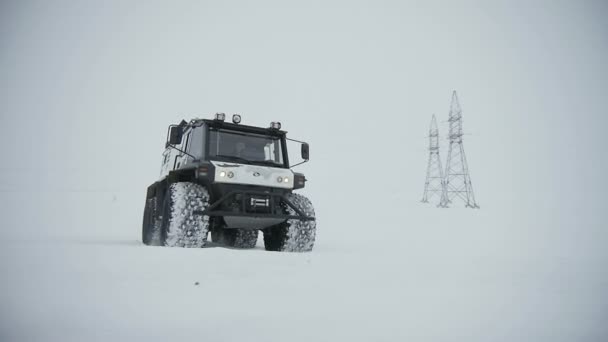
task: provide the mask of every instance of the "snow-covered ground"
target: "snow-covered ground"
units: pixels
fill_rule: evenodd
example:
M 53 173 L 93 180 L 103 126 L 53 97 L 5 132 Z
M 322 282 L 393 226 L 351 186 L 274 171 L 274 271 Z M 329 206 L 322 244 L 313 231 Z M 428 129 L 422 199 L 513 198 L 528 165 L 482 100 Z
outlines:
M 70 195 L 52 193 L 3 196 L 1 206 L 13 210 L 25 204 L 42 206 L 56 196 L 71 197 L 62 204 L 73 220 L 62 224 L 63 214 L 41 216 L 35 212 L 24 219 L 30 231 L 6 230 L 0 252 L 2 281 L 0 330 L 5 341 L 160 340 L 193 340 L 222 341 L 399 340 L 408 339 L 436 341 L 470 340 L 479 341 L 601 341 L 608 331 L 605 325 L 608 304 L 604 296 L 608 283 L 605 254 L 595 252 L 603 247 L 607 233 L 578 228 L 560 229 L 560 237 L 553 236 L 554 229 L 526 224 L 514 218 L 498 217 L 495 210 L 436 209 L 418 203 L 375 218 L 366 215 L 338 218 L 320 209 L 318 244 L 312 253 L 297 254 L 265 252 L 261 240 L 255 250 L 242 251 L 210 246 L 204 249 L 145 247 L 139 241 L 137 221 L 115 222 L 112 218 L 132 209 L 131 201 L 141 200 L 141 194 L 80 193 Z M 36 236 L 43 226 L 52 226 L 57 230 Z
M 606 197 L 608 166 L 605 99 L 608 86 L 608 5 L 598 2 L 437 2 L 431 3 L 343 1 L 161 2 L 87 1 L 3 1 L 0 7 L 0 163 L 0 341 L 386 341 L 608 341 L 608 212 Z M 309 180 L 303 193 L 312 199 L 318 219 L 317 244 L 311 254 L 267 253 L 259 240 L 257 249 L 244 251 L 211 246 L 203 249 L 145 247 L 139 242 L 146 187 L 158 177 L 167 124 L 195 117 L 207 117 L 217 111 L 242 114 L 244 124 L 265 125 L 279 119 L 291 137 L 311 143 L 311 162 L 297 167 Z M 460 205 L 444 210 L 420 203 L 428 154 L 426 133 L 433 112 L 438 116 L 442 160 L 446 157 L 447 114 L 452 90 L 457 89 L 463 110 L 465 149 L 480 210 L 465 209 Z

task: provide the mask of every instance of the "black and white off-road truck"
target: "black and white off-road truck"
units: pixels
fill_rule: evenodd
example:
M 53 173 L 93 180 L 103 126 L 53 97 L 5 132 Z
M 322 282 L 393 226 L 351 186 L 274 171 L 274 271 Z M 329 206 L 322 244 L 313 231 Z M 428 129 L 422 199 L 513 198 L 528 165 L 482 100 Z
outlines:
M 306 180 L 303 174 L 293 172 L 290 167 L 287 149 L 287 139 L 301 144 L 301 156 L 305 163 L 309 158 L 309 144 L 287 138 L 279 122 L 274 122 L 267 128 L 242 125 L 240 115 L 234 114 L 231 123 L 225 121 L 225 114 L 217 113 L 214 120 L 196 119 L 169 126 L 166 147 L 162 157 L 161 178 L 147 188 L 143 221 L 142 238 L 145 245 L 188 247 L 204 247 L 210 231 L 213 242 L 236 248 L 254 248 L 258 238 L 258 232 L 262 230 L 266 250 L 298 252 L 312 250 L 316 233 L 316 225 L 314 209 L 309 199 L 292 191 L 304 187 Z

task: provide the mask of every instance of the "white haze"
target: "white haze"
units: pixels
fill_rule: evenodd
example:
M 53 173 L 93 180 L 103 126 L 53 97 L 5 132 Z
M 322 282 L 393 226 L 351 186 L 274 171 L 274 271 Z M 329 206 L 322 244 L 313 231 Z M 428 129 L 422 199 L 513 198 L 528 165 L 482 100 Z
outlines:
M 601 341 L 608 337 L 607 209 L 606 96 L 608 89 L 608 6 L 601 1 L 477 2 L 333 1 L 283 2 L 4 1 L 0 5 L 0 141 L 4 148 L 0 170 L 1 241 L 0 256 L 0 341 L 166 340 L 255 341 L 411 340 L 426 341 Z M 311 161 L 296 168 L 310 179 L 304 192 L 314 202 L 318 220 L 317 244 L 312 254 L 265 253 L 260 241 L 253 251 L 211 248 L 196 250 L 145 247 L 139 243 L 145 188 L 158 177 L 167 124 L 194 117 L 207 117 L 218 111 L 243 114 L 243 124 L 264 125 L 279 119 L 291 137 L 311 143 Z M 427 156 L 427 132 L 432 113 L 437 114 L 445 161 L 448 103 L 453 89 L 458 91 L 464 115 L 465 149 L 480 210 L 463 209 L 460 204 L 444 211 L 421 203 Z

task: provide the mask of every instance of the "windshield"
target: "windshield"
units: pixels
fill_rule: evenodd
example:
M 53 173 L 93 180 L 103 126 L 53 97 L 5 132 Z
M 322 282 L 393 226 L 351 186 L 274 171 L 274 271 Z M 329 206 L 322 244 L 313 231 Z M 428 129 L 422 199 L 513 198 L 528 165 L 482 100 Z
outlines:
M 283 154 L 281 141 L 280 137 L 234 131 L 225 129 L 217 129 L 211 128 L 209 132 L 209 153 L 210 157 L 217 157 L 217 159 L 222 159 L 239 163 L 245 163 L 260 164 L 274 166 L 283 166 Z

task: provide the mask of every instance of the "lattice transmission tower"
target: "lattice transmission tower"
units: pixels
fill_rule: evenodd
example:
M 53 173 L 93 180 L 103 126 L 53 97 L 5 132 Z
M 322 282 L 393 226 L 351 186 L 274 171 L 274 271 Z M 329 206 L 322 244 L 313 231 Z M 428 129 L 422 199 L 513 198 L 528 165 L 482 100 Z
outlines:
M 449 149 L 446 163 L 446 167 L 444 183 L 444 189 L 441 200 L 440 206 L 447 207 L 456 199 L 460 199 L 464 201 L 465 207 L 472 208 L 479 208 L 475 200 L 473 189 L 469 173 L 468 166 L 463 146 L 462 111 L 455 90 L 453 93 L 449 116 Z
M 429 199 L 436 197 L 438 201 L 441 201 L 444 190 L 444 183 L 443 170 L 439 153 L 439 135 L 435 115 L 433 115 L 432 118 L 429 131 L 429 156 L 424 190 L 422 202 L 427 204 Z

